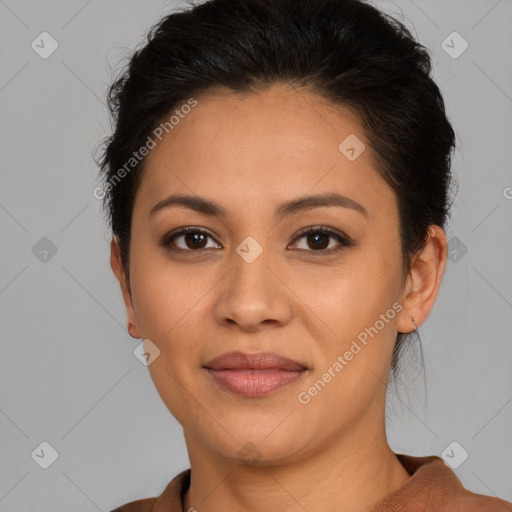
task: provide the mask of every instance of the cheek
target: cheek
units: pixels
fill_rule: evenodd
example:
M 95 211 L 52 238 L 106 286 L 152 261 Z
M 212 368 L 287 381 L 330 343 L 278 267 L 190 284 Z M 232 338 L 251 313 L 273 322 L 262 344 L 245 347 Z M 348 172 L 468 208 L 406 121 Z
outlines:
M 192 307 L 195 295 L 187 273 L 173 265 L 162 250 L 154 246 L 148 240 L 132 244 L 138 248 L 131 254 L 131 280 L 134 309 L 141 331 L 141 336 L 151 339 L 155 337 L 155 342 L 165 343 L 166 338 L 172 335 L 174 328 Z
M 325 397 L 331 395 L 343 400 L 356 395 L 363 405 L 382 387 L 382 382 L 387 382 L 391 357 L 396 336 L 396 323 L 401 305 L 397 302 L 399 294 L 400 251 L 390 251 L 385 256 L 375 248 L 365 247 L 344 264 L 326 274 L 297 279 L 295 289 L 299 297 L 308 297 L 307 304 L 312 322 L 318 317 L 322 322 L 315 322 L 322 327 L 317 342 L 318 363 L 311 381 L 329 379 L 328 369 L 337 376 Z M 340 355 L 343 361 L 337 360 Z M 329 329 L 323 328 L 324 323 Z
M 206 291 L 194 286 L 189 276 L 180 271 L 172 271 L 169 262 L 164 267 L 155 260 L 146 257 L 144 266 L 134 258 L 134 270 L 132 274 L 132 288 L 134 307 L 140 329 L 141 339 L 148 339 L 158 347 L 159 355 L 148 367 L 151 378 L 159 395 L 169 410 L 178 421 L 185 421 L 190 413 L 191 405 L 190 401 L 198 394 L 193 381 L 201 364 L 200 341 L 205 335 L 199 330 L 204 323 L 204 316 L 200 309 L 200 300 Z M 205 283 L 205 290 L 209 288 Z
M 359 417 L 369 408 L 372 401 L 385 394 L 394 342 L 396 337 L 396 326 L 397 310 L 400 306 L 395 299 L 393 280 L 383 277 L 379 278 L 364 268 L 358 269 L 352 268 L 345 276 L 329 279 L 329 292 L 314 297 L 314 304 L 307 304 L 329 328 L 315 341 L 316 363 L 315 370 L 308 381 L 301 389 L 302 397 L 312 401 L 307 407 L 307 412 L 321 416 L 335 404 L 346 408 L 347 421 Z M 337 415 L 336 407 L 326 414 Z
M 357 331 L 374 324 L 376 320 L 390 308 L 398 296 L 400 261 L 395 261 L 393 253 L 380 258 L 372 256 L 375 250 L 362 249 L 354 253 L 341 264 L 334 267 L 318 269 L 308 269 L 295 275 L 289 286 L 305 302 L 312 312 L 334 332 L 326 331 L 327 336 L 339 336 L 343 339 L 355 335 Z
M 148 247 L 146 251 L 142 251 L 133 258 L 132 286 L 134 309 L 139 325 L 142 337 L 151 339 L 159 348 L 166 367 L 173 368 L 175 372 L 186 372 L 190 368 L 200 366 L 201 349 L 208 341 L 205 337 L 205 326 L 208 321 L 205 310 L 208 303 L 208 294 L 213 292 L 219 279 L 218 275 L 194 264 L 176 264 L 159 249 Z

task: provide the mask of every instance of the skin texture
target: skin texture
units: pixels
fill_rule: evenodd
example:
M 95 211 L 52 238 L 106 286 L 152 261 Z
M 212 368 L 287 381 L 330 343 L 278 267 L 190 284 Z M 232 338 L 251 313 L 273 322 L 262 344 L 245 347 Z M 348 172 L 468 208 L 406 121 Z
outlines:
M 386 389 L 396 333 L 413 331 L 412 318 L 419 327 L 429 314 L 438 293 L 447 258 L 445 232 L 432 225 L 426 247 L 415 259 L 409 275 L 403 276 L 396 195 L 376 171 L 369 144 L 356 113 L 332 104 L 308 90 L 275 85 L 265 91 L 243 95 L 221 90 L 197 96 L 198 105 L 149 153 L 134 204 L 128 288 L 115 237 L 111 245 L 111 266 L 121 285 L 132 337 L 152 340 L 161 354 L 148 368 L 159 395 L 183 428 L 192 470 L 192 480 L 184 505 L 201 511 L 365 511 L 402 486 L 410 478 L 387 444 L 384 419 Z M 311 368 L 300 380 L 265 397 L 251 398 L 236 395 L 218 386 L 201 366 L 209 360 L 232 349 L 253 353 L 271 350 Z M 346 352 L 357 335 L 374 324 L 396 302 L 403 307 L 307 405 L 297 399 Z M 308 195 L 336 191 L 363 205 L 368 215 L 343 207 L 321 207 L 276 220 L 273 213 L 279 203 Z M 150 216 L 151 207 L 172 193 L 202 196 L 221 204 L 228 212 L 221 218 L 178 207 L 165 208 Z M 348 236 L 354 244 L 324 255 L 307 237 L 298 235 L 300 228 L 323 225 Z M 175 253 L 160 244 L 165 235 L 184 226 L 198 226 L 212 234 L 200 245 L 189 234 L 173 241 L 185 252 Z M 352 162 L 337 147 L 351 133 L 366 144 L 366 150 Z M 247 236 L 253 237 L 264 250 L 252 263 L 247 263 L 235 250 Z M 332 237 L 320 249 L 341 247 Z M 241 453 L 249 454 L 252 463 L 244 462 Z

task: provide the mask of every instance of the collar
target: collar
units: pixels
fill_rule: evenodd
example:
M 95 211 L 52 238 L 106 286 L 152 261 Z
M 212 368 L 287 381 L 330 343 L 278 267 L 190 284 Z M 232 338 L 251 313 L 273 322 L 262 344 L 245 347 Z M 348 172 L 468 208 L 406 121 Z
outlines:
M 400 462 L 411 476 L 405 484 L 374 507 L 370 512 L 487 512 L 491 510 L 495 512 L 512 512 L 512 503 L 491 497 L 473 493 L 465 488 L 450 467 L 439 456 L 429 456 L 419 457 L 402 454 L 395 454 Z M 146 512 L 184 512 L 183 499 L 190 485 L 191 468 L 183 471 L 170 481 L 161 495 L 152 502 L 152 507 L 148 508 Z

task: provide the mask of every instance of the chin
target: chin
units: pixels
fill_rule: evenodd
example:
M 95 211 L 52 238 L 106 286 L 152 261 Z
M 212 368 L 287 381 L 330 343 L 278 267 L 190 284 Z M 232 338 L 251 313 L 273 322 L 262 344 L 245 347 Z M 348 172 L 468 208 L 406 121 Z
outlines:
M 221 438 L 209 439 L 208 442 L 214 451 L 218 452 L 222 456 L 244 465 L 250 466 L 279 465 L 300 458 L 301 447 L 309 445 L 307 440 L 299 439 L 299 435 L 289 429 L 275 430 L 282 419 L 273 422 L 271 427 L 267 425 L 258 427 L 253 424 L 250 428 L 243 429 L 238 425 L 225 426 L 230 435 L 222 429 Z

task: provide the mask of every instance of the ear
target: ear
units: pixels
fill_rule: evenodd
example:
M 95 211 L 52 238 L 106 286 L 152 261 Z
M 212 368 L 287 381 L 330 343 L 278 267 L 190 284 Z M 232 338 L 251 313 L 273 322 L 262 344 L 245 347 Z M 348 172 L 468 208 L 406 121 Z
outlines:
M 424 248 L 414 258 L 404 289 L 401 302 L 403 308 L 400 314 L 397 327 L 399 332 L 406 333 L 414 331 L 413 319 L 417 326 L 422 324 L 429 314 L 436 300 L 446 265 L 448 252 L 446 236 L 442 228 L 432 224 L 429 228 L 428 238 Z
M 111 250 L 110 263 L 113 271 L 120 284 L 127 315 L 128 329 L 130 336 L 137 339 L 140 338 L 140 331 L 134 310 L 131 297 L 131 293 L 122 264 L 121 260 L 119 244 L 117 237 L 113 237 L 111 243 Z

